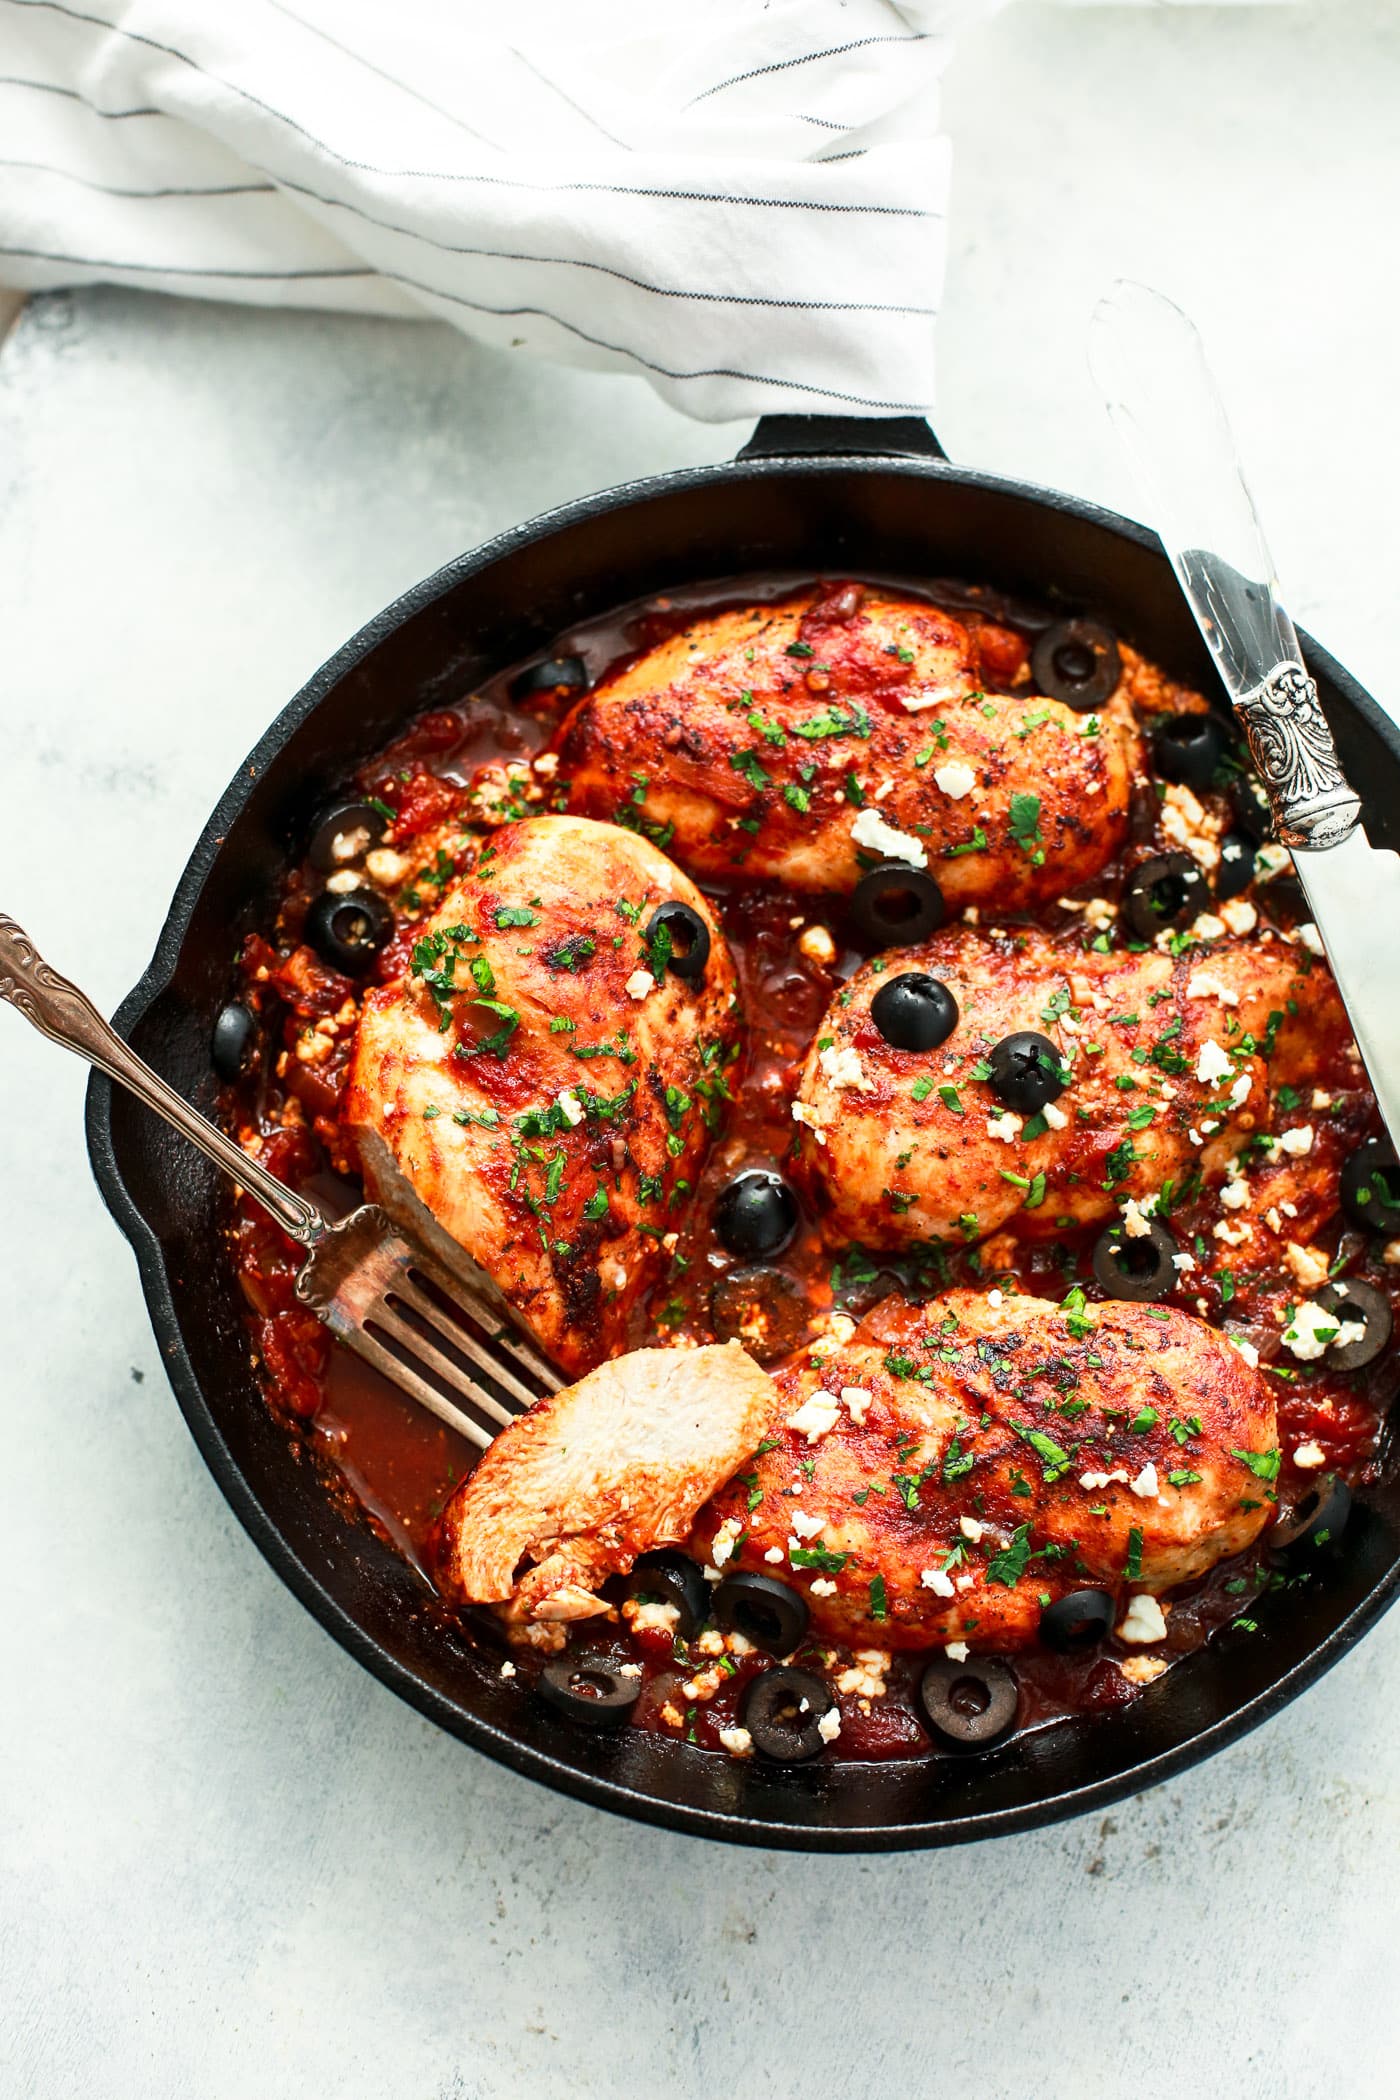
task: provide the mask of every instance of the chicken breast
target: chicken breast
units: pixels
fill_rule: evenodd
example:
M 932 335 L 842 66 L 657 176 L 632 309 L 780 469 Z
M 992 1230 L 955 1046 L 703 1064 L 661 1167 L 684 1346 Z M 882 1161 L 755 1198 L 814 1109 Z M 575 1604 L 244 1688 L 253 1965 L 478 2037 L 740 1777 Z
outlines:
M 930 1240 L 972 1243 L 1003 1227 L 1030 1238 L 1111 1221 L 1127 1201 L 1178 1200 L 1196 1176 L 1219 1181 L 1245 1136 L 1270 1127 L 1275 1086 L 1311 1077 L 1349 1035 L 1336 990 L 1325 967 L 1286 941 L 1251 936 L 1219 941 L 1183 954 L 1086 951 L 1081 938 L 1019 928 L 1007 933 L 947 928 L 924 946 L 879 957 L 859 971 L 828 1009 L 806 1060 L 793 1113 L 802 1128 L 802 1150 L 839 1234 L 877 1248 Z M 883 984 L 912 970 L 933 974 L 955 995 L 960 1017 L 949 1039 L 930 1052 L 910 1052 L 889 1045 L 871 1018 L 871 1001 Z M 987 1056 L 1002 1038 L 1022 1030 L 1038 1033 L 1056 1045 L 1072 1076 L 1064 1092 L 1037 1114 L 1007 1111 L 989 1083 Z
M 441 1579 L 448 1594 L 474 1604 L 509 1604 L 509 1620 L 559 1622 L 591 1616 L 609 1608 L 594 1592 L 609 1575 L 628 1572 L 640 1553 L 684 1540 L 703 1501 L 754 1452 L 773 1418 L 779 1399 L 772 1381 L 735 1342 L 693 1349 L 642 1349 L 602 1365 L 571 1387 L 539 1403 L 498 1437 L 447 1506 L 441 1529 Z
M 1022 686 L 1012 695 L 983 685 L 1006 686 L 1025 665 L 1025 644 L 1007 630 L 889 593 L 848 585 L 760 606 L 705 615 L 633 660 L 579 703 L 562 728 L 558 749 L 573 808 L 599 817 L 625 807 L 693 873 L 730 880 L 777 880 L 796 890 L 847 892 L 874 861 L 903 857 L 928 868 L 954 906 L 994 897 L 1004 910 L 1030 906 L 1090 877 L 1109 860 L 1125 834 L 1132 767 L 1141 750 L 1134 715 L 1124 696 L 1088 717 Z
M 846 1346 L 776 1373 L 780 1410 L 763 1452 L 702 1511 L 691 1544 L 695 1556 L 774 1575 L 805 1593 L 816 1634 L 862 1647 L 921 1648 L 956 1640 L 984 1652 L 1007 1653 L 1037 1640 L 1043 1603 L 1082 1588 L 1160 1593 L 1246 1548 L 1272 1518 L 1279 1457 L 1274 1405 L 1265 1381 L 1217 1330 L 1187 1315 L 1118 1302 L 1065 1312 L 1047 1300 L 956 1291 L 920 1309 L 888 1302 Z
M 497 830 L 425 925 L 403 978 L 365 995 L 342 1111 L 372 1195 L 448 1262 L 470 1256 L 563 1368 L 576 1372 L 625 1347 L 629 1314 L 665 1259 L 660 1242 L 695 1185 L 738 1043 L 734 966 L 717 923 L 699 892 L 652 844 L 625 830 L 563 815 L 513 823 Z M 691 908 L 709 931 L 709 955 L 699 976 L 679 976 L 645 939 L 656 907 L 675 900 Z

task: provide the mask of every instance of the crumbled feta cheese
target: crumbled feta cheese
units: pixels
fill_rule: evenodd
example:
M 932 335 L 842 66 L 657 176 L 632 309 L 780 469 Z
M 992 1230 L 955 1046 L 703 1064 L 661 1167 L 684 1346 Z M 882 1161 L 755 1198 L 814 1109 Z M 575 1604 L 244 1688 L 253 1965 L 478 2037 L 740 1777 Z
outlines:
M 1198 914 L 1190 929 L 1194 937 L 1201 940 L 1208 941 L 1219 938 L 1226 930 L 1224 921 L 1214 913 L 1204 912 Z
M 1333 1096 L 1325 1090 L 1320 1088 L 1314 1088 L 1311 1097 L 1311 1108 L 1316 1112 L 1326 1111 L 1333 1106 Z
M 1114 1482 L 1128 1483 L 1129 1475 L 1125 1469 L 1116 1469 L 1112 1471 L 1088 1471 L 1080 1476 L 1080 1486 L 1087 1491 L 1092 1492 L 1099 1490 Z
M 654 989 L 656 981 L 650 972 L 639 967 L 627 978 L 625 988 L 631 998 L 637 1001 L 645 1000 Z
M 619 1665 L 619 1674 L 628 1677 L 638 1677 L 642 1675 L 642 1664 L 635 1662 L 627 1662 Z
M 1014 1143 L 1023 1126 L 1023 1117 L 1008 1110 L 996 1117 L 988 1117 L 987 1122 L 987 1133 L 989 1137 L 1009 1144 Z
M 1243 1245 L 1252 1238 L 1252 1226 L 1243 1222 L 1233 1225 L 1221 1218 L 1213 1227 L 1213 1236 L 1229 1246 L 1236 1247 Z
M 1122 1216 L 1123 1226 L 1126 1235 L 1130 1240 L 1150 1236 L 1150 1226 L 1137 1199 L 1129 1198 L 1125 1206 Z
M 1235 1006 L 1239 1004 L 1239 994 L 1205 969 L 1197 969 L 1188 981 L 1186 988 L 1189 996 L 1215 999 L 1222 1005 Z
M 967 1660 L 970 1654 L 969 1644 L 962 1640 L 954 1640 L 945 1644 L 944 1651 L 946 1657 L 957 1662 L 962 1662 Z
M 793 1415 L 787 1418 L 786 1426 L 804 1435 L 809 1446 L 834 1427 L 838 1417 L 838 1402 L 836 1396 L 819 1388 L 807 1398 Z
M 874 1092 L 874 1082 L 866 1074 L 857 1051 L 851 1045 L 831 1045 L 819 1051 L 818 1064 L 829 1085 L 836 1089 L 851 1088 L 863 1092 Z
M 800 953 L 807 959 L 823 966 L 829 966 L 836 961 L 837 953 L 836 945 L 830 931 L 823 925 L 815 924 L 806 928 L 800 936 L 797 945 Z
M 827 1519 L 823 1515 L 810 1516 L 796 1510 L 791 1517 L 792 1528 L 799 1541 L 809 1540 L 820 1535 L 826 1524 Z
M 1004 1301 L 1004 1295 L 1000 1289 L 994 1288 L 987 1293 L 987 1304 L 993 1308 L 1000 1308 Z
M 1143 1499 L 1155 1498 L 1159 1491 L 1159 1482 L 1155 1463 L 1147 1462 L 1136 1477 L 1129 1483 L 1131 1493 Z
M 1241 1178 L 1226 1183 L 1220 1190 L 1220 1200 L 1225 1209 L 1238 1210 L 1247 1206 L 1250 1196 L 1249 1186 L 1245 1179 Z
M 739 1519 L 729 1518 L 723 1523 L 715 1535 L 711 1547 L 711 1562 L 718 1568 L 723 1568 L 732 1556 L 737 1541 L 744 1527 Z
M 1194 1270 L 1197 1265 L 1195 1257 L 1191 1254 L 1183 1250 L 1179 1250 L 1171 1256 L 1173 1264 L 1178 1271 L 1184 1274 Z
M 753 1747 L 751 1734 L 747 1729 L 740 1726 L 732 1726 L 719 1730 L 718 1739 L 722 1747 L 732 1755 L 739 1757 L 751 1756 Z
M 533 761 L 533 770 L 543 778 L 552 778 L 557 772 L 559 757 L 557 752 L 547 751 L 539 754 Z
M 1271 1231 L 1278 1235 L 1281 1231 L 1282 1222 L 1278 1208 L 1271 1205 L 1265 1212 L 1265 1221 Z
M 837 1584 L 828 1578 L 816 1577 L 809 1585 L 811 1595 L 822 1597 L 836 1595 Z
M 783 1563 L 785 1556 L 782 1548 L 774 1546 L 764 1552 L 764 1560 L 769 1564 L 778 1565 Z
M 1053 1100 L 1043 1103 L 1040 1112 L 1049 1128 L 1059 1131 L 1066 1128 L 1069 1120 L 1067 1115 Z
M 1168 1669 L 1166 1658 L 1144 1655 L 1136 1655 L 1120 1660 L 1118 1667 L 1123 1678 L 1132 1683 L 1143 1685 L 1153 1682 Z
M 1324 1465 L 1326 1461 L 1325 1453 L 1318 1443 L 1310 1440 L 1295 1447 L 1292 1455 L 1294 1466 L 1304 1470 L 1316 1469 Z
M 574 1088 L 566 1088 L 556 1097 L 558 1106 L 570 1127 L 575 1127 L 584 1121 L 585 1111 Z
M 1257 1347 L 1245 1337 L 1227 1334 L 1226 1339 L 1251 1369 L 1257 1369 L 1260 1361 Z
M 830 1743 L 837 1739 L 841 1732 L 841 1723 L 839 1711 L 834 1705 L 820 1716 L 817 1723 L 818 1733 L 824 1743 Z
M 354 868 L 340 870 L 328 876 L 325 885 L 326 890 L 333 894 L 352 894 L 362 886 L 362 879 Z M 397 859 L 397 855 L 389 855 L 390 858 Z
M 1117 1629 L 1118 1637 L 1129 1644 L 1152 1644 L 1165 1638 L 1167 1629 L 1164 1617 L 1157 1599 L 1145 1594 L 1135 1594 L 1130 1600 L 1124 1617 Z
M 953 800 L 960 800 L 968 794 L 976 784 L 977 776 L 973 768 L 964 762 L 954 759 L 946 762 L 934 771 L 933 778 L 939 789 Z
M 983 1536 L 984 1528 L 980 1521 L 968 1515 L 962 1515 L 959 1520 L 959 1528 L 963 1537 L 973 1544 L 979 1543 Z
M 1305 922 L 1296 928 L 1295 940 L 1316 957 L 1321 958 L 1325 957 L 1325 948 L 1318 929 L 1313 922 Z
M 863 1426 L 873 1398 L 872 1392 L 868 1389 L 851 1386 L 842 1388 L 840 1397 L 849 1412 L 852 1422 L 858 1427 Z
M 1328 1258 L 1316 1250 L 1291 1241 L 1285 1246 L 1285 1260 L 1296 1281 L 1306 1293 L 1320 1288 L 1326 1281 L 1329 1267 Z
M 1197 1061 L 1195 1076 L 1200 1084 L 1209 1085 L 1232 1076 L 1234 1068 L 1230 1057 L 1214 1038 L 1208 1038 L 1202 1046 Z
M 792 1120 L 812 1130 L 818 1144 L 826 1145 L 825 1128 L 836 1120 L 837 1110 L 833 1104 L 809 1104 L 795 1099 L 791 1106 Z
M 921 1571 L 920 1580 L 922 1586 L 932 1591 L 935 1595 L 945 1598 L 952 1598 L 955 1593 L 953 1581 L 944 1570 L 930 1568 L 926 1568 Z
M 1298 1360 L 1308 1362 L 1319 1360 L 1331 1344 L 1345 1346 L 1364 1337 L 1365 1323 L 1342 1320 L 1338 1314 L 1327 1310 L 1312 1300 L 1305 1300 L 1296 1307 L 1291 1320 L 1284 1330 L 1283 1343 Z
M 1314 1127 L 1309 1125 L 1291 1127 L 1279 1135 L 1279 1146 L 1284 1153 L 1294 1157 L 1306 1156 L 1312 1149 L 1314 1141 Z
M 669 1603 L 648 1601 L 633 1605 L 630 1601 L 622 1606 L 623 1616 L 634 1633 L 654 1631 L 674 1636 L 680 1617 L 678 1606 Z
M 1228 1098 L 1231 1105 L 1237 1108 L 1242 1106 L 1249 1097 L 1253 1086 L 1252 1074 L 1244 1073 L 1236 1078 L 1229 1091 Z
M 861 810 L 851 825 L 850 834 L 855 844 L 888 858 L 902 860 L 920 869 L 927 867 L 928 856 L 923 844 L 916 838 L 890 826 L 872 806 Z
M 1382 1253 L 1382 1262 L 1388 1266 L 1400 1266 L 1400 1239 L 1396 1239 L 1386 1243 Z
M 1257 925 L 1258 915 L 1255 906 L 1244 897 L 1234 897 L 1223 902 L 1218 907 L 1220 916 L 1229 930 L 1238 935 L 1245 935 L 1253 931 Z
M 499 1674 L 504 1679 L 513 1678 L 517 1673 L 515 1664 L 508 1660 L 501 1664 Z

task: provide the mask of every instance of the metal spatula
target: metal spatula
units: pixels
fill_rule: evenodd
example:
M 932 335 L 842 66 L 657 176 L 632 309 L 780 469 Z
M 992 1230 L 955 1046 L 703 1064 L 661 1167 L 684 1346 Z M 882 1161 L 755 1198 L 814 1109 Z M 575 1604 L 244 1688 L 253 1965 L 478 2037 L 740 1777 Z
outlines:
M 1306 671 L 1223 407 L 1194 325 L 1175 304 L 1146 286 L 1122 281 L 1097 305 L 1090 326 L 1090 365 L 1137 472 L 1155 524 L 1246 735 L 1256 771 L 1270 798 L 1278 839 L 1290 849 L 1392 1143 L 1400 1148 L 1400 856 L 1371 846 L 1361 822 L 1361 803 L 1343 773 L 1314 682 Z
M 133 1052 L 79 989 L 44 962 L 21 927 L 0 913 L 0 998 L 14 1005 L 40 1032 L 99 1068 L 162 1117 L 256 1199 L 307 1256 L 296 1280 L 296 1295 L 334 1334 L 417 1402 L 481 1449 L 524 1408 L 566 1382 L 533 1344 L 515 1328 L 505 1306 L 494 1301 L 487 1281 L 471 1282 L 401 1235 L 381 1208 L 366 1204 L 333 1224 L 312 1201 L 286 1187 L 215 1125 L 206 1120 Z

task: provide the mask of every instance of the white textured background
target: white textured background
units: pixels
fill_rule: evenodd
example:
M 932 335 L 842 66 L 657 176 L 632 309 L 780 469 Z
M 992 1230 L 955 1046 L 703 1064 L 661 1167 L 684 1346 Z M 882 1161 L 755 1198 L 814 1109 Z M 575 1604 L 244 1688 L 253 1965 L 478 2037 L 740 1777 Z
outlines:
M 435 1733 L 341 1655 L 263 1566 L 208 1480 L 163 1382 L 127 1254 L 90 1186 L 80 1133 L 81 1071 L 0 1012 L 0 1273 L 4 1278 L 4 1575 L 0 1609 L 0 2094 L 95 2100 L 412 2100 L 974 2092 L 991 2100 L 1150 2100 L 1205 2088 L 1310 2097 L 1334 2080 L 1363 2100 L 1396 2092 L 1400 1618 L 1271 1726 L 1194 1774 L 1098 1818 L 951 1854 L 844 1859 L 741 1853 L 636 1828 L 537 1790 Z M 192 837 L 245 749 L 312 667 L 388 597 L 469 543 L 556 500 L 650 468 L 727 454 L 743 433 L 687 426 L 631 384 L 514 366 L 425 326 L 261 316 L 98 293 L 31 306 L 0 356 L 0 901 L 107 1003 L 139 975 Z M 1120 268 L 1153 277 L 1198 312 L 1226 384 L 1298 614 L 1384 699 L 1400 694 L 1392 669 L 1396 535 L 1400 24 L 1389 0 L 1322 8 L 1080 14 L 1016 7 L 966 49 L 948 82 L 959 160 L 939 431 L 955 456 L 1132 505 L 1083 373 L 1083 322 L 1096 290 Z

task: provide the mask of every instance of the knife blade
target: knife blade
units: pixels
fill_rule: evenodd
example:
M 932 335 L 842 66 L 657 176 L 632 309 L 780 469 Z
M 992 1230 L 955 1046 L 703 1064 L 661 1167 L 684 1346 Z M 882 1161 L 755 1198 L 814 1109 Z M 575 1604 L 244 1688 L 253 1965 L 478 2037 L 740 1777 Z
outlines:
M 1096 307 L 1090 326 L 1090 366 L 1140 481 L 1155 525 L 1244 731 L 1257 773 L 1270 798 L 1277 838 L 1288 847 L 1392 1143 L 1400 1151 L 1400 855 L 1368 842 L 1360 800 L 1345 777 L 1316 687 L 1306 669 L 1221 399 L 1195 326 L 1177 305 L 1146 286 L 1121 281 Z

